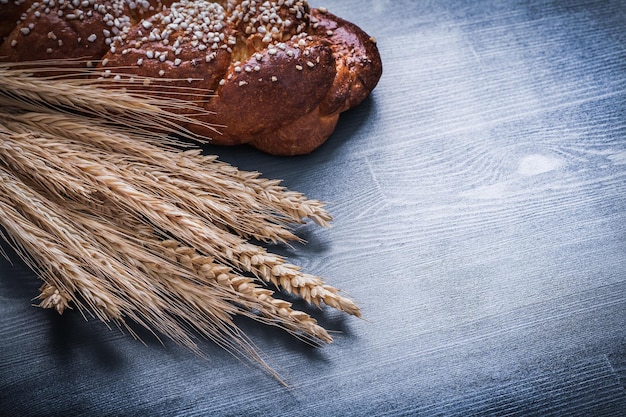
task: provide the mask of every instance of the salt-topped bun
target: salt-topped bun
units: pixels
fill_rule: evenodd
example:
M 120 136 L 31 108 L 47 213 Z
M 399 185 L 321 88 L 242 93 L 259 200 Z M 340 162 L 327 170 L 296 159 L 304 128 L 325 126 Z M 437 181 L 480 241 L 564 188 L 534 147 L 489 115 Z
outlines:
M 375 41 L 356 26 L 321 9 L 311 9 L 307 1 L 289 0 L 270 1 L 228 0 L 217 2 L 182 0 L 178 1 L 76 0 L 27 0 L 31 3 L 0 47 L 0 56 L 12 62 L 62 58 L 83 58 L 88 65 L 97 65 L 94 75 L 119 86 L 137 85 L 132 90 L 170 94 L 180 100 L 179 87 L 184 87 L 189 100 L 201 105 L 207 112 L 197 116 L 204 122 L 220 126 L 219 134 L 202 124 L 189 126 L 195 133 L 211 137 L 215 144 L 232 145 L 247 143 L 271 154 L 290 155 L 309 153 L 323 143 L 333 132 L 340 113 L 360 103 L 376 85 L 381 75 L 382 67 Z

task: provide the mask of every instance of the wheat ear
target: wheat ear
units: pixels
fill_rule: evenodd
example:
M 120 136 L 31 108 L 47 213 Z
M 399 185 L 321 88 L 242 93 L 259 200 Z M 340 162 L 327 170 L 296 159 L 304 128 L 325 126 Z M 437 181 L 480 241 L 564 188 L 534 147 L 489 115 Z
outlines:
M 201 141 L 207 141 L 183 127 L 190 124 L 200 125 L 219 134 L 215 126 L 201 122 L 189 116 L 207 112 L 190 101 L 171 98 L 162 98 L 157 95 L 145 96 L 140 100 L 121 89 L 113 89 L 92 78 L 68 78 L 59 82 L 53 77 L 35 77 L 21 69 L 14 69 L 8 64 L 0 64 L 0 105 L 17 107 L 24 110 L 39 111 L 48 111 L 52 109 L 57 113 L 73 114 L 77 112 L 90 115 L 99 120 L 116 124 L 130 130 L 141 130 L 146 136 L 157 132 L 170 133 Z
M 123 170 L 123 166 L 112 164 L 104 165 L 107 155 L 94 152 L 84 152 L 72 143 L 59 144 L 47 139 L 45 135 L 30 135 L 26 141 L 22 137 L 12 140 L 7 138 L 2 149 L 7 157 L 13 157 L 13 161 L 23 160 L 25 164 L 30 160 L 37 160 L 51 154 L 56 156 L 47 160 L 48 167 L 56 163 L 55 171 L 69 173 L 65 177 L 81 180 L 83 184 L 95 184 L 98 191 L 114 204 L 119 204 L 136 216 L 144 216 L 154 224 L 159 225 L 186 244 L 198 248 L 202 251 L 241 270 L 252 273 L 310 302 L 318 305 L 322 302 L 335 308 L 360 317 L 359 308 L 349 299 L 340 295 L 338 290 L 324 283 L 320 278 L 300 272 L 300 267 L 287 263 L 284 259 L 223 230 L 215 225 L 210 218 L 202 218 L 154 195 L 150 190 L 159 189 L 160 184 L 151 182 L 149 177 L 133 175 L 131 171 Z M 38 182 L 53 190 L 59 184 L 50 181 L 51 175 L 34 172 Z M 66 189 L 80 188 L 81 182 Z
M 201 353 L 190 328 L 236 355 L 254 360 L 280 380 L 248 337 L 235 325 L 234 316 L 245 316 L 270 326 L 277 326 L 310 343 L 332 342 L 330 335 L 308 314 L 298 310 L 264 285 L 268 282 L 319 307 L 322 303 L 360 317 L 359 307 L 335 288 L 248 239 L 281 243 L 299 239 L 290 228 L 308 218 L 326 227 L 332 219 L 322 203 L 282 187 L 279 181 L 262 178 L 259 172 L 244 172 L 171 137 L 168 133 L 194 138 L 182 127 L 194 121 L 188 116 L 203 110 L 184 98 L 185 89 L 176 92 L 178 98 L 144 97 L 105 88 L 92 78 L 66 79 L 54 75 L 54 66 L 42 71 L 49 76 L 34 79 L 26 72 L 0 63 L 0 236 L 9 242 L 32 269 L 38 272 L 44 281 L 40 289 L 41 307 L 54 308 L 60 313 L 73 306 L 108 323 L 114 323 L 134 334 L 128 319 Z

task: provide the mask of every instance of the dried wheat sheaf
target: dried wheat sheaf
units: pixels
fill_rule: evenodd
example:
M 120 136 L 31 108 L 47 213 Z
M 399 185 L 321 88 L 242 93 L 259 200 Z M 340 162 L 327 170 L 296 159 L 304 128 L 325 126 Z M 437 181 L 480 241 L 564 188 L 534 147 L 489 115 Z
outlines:
M 264 179 L 256 172 L 246 172 L 180 144 L 171 134 L 192 137 L 182 126 L 194 122 L 186 115 L 201 110 L 181 99 L 138 96 L 131 91 L 104 89 L 84 77 L 60 77 L 50 65 L 50 75 L 33 77 L 23 68 L 19 70 L 0 64 L 0 234 L 42 279 L 40 306 L 62 312 L 72 306 L 103 321 L 112 322 L 134 334 L 128 320 L 168 337 L 200 353 L 193 334 L 197 332 L 238 356 L 255 360 L 280 380 L 249 339 L 232 320 L 239 314 L 268 325 L 280 327 L 298 337 L 312 342 L 332 342 L 331 336 L 307 313 L 294 309 L 291 303 L 279 298 L 272 288 L 288 292 L 318 306 L 324 304 L 359 317 L 359 307 L 333 287 L 254 242 L 287 242 L 299 239 L 290 229 L 309 218 L 323 227 L 332 219 L 321 203 L 282 187 L 279 181 Z

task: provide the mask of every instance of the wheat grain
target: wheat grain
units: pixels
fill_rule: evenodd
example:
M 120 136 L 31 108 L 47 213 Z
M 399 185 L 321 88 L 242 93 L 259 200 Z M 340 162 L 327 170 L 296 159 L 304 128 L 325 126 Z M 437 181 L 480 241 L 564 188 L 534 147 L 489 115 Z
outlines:
M 331 336 L 310 315 L 295 308 L 264 285 L 268 282 L 317 306 L 324 304 L 360 317 L 359 307 L 335 288 L 248 239 L 281 243 L 299 239 L 289 227 L 309 219 L 326 227 L 332 219 L 322 203 L 282 187 L 280 181 L 262 178 L 259 172 L 245 172 L 194 149 L 167 135 L 170 131 L 189 136 L 182 127 L 191 120 L 185 114 L 199 109 L 184 100 L 138 97 L 124 92 L 98 88 L 94 80 L 60 79 L 51 66 L 48 77 L 36 79 L 0 63 L 0 227 L 0 236 L 9 242 L 30 267 L 39 273 L 44 282 L 40 289 L 40 307 L 56 309 L 60 313 L 73 306 L 107 323 L 114 323 L 136 336 L 126 320 L 132 321 L 201 353 L 189 328 L 233 353 L 257 362 L 280 380 L 248 337 L 233 323 L 234 316 L 245 316 L 270 326 L 277 326 L 311 343 L 332 341 Z
M 257 315 L 249 312 L 257 311 L 271 321 L 263 321 L 268 324 L 278 324 L 291 331 L 304 333 L 326 342 L 332 341 L 327 332 L 316 324 L 315 320 L 309 316 L 291 309 L 289 303 L 271 298 L 272 291 L 259 287 L 252 278 L 235 275 L 227 266 L 216 263 L 213 258 L 201 255 L 193 248 L 183 246 L 171 239 L 164 241 L 146 231 L 142 232 L 140 238 L 129 237 L 124 229 L 117 227 L 112 218 L 100 216 L 96 219 L 86 217 L 83 213 L 87 208 L 79 204 L 70 204 L 67 208 L 73 212 L 72 218 L 88 230 L 90 234 L 125 258 L 127 263 L 137 263 L 142 267 L 142 272 L 155 278 L 166 279 L 172 286 L 172 291 L 177 289 L 176 285 L 202 284 L 194 291 L 200 293 L 203 286 L 205 290 L 195 303 L 199 307 L 216 299 L 229 301 L 245 308 L 235 312 L 257 319 Z M 141 223 L 130 227 L 141 230 Z M 215 310 L 215 306 L 208 305 L 209 310 Z M 229 311 L 222 306 L 218 311 Z
M 55 288 L 63 291 L 80 309 L 83 304 L 72 295 L 78 291 L 101 321 L 121 318 L 120 300 L 101 295 L 104 292 L 93 286 L 100 280 L 81 267 L 82 262 L 71 254 L 71 250 L 59 244 L 56 236 L 39 227 L 36 223 L 40 221 L 48 221 L 50 213 L 41 214 L 34 219 L 20 212 L 17 208 L 29 208 L 30 201 L 25 200 L 25 194 L 31 193 L 31 188 L 17 179 L 9 172 L 0 167 L 0 186 L 2 191 L 0 195 L 0 222 L 9 234 L 12 245 L 20 255 L 33 269 L 37 270 L 46 283 Z
M 236 297 L 232 300 L 244 304 L 249 311 L 256 310 L 271 321 L 265 323 L 271 323 L 283 326 L 288 330 L 304 333 L 326 342 L 330 343 L 332 339 L 325 329 L 319 326 L 315 320 L 306 313 L 293 310 L 290 303 L 272 297 L 273 291 L 261 287 L 251 278 L 233 274 L 228 267 L 215 263 L 212 258 L 199 254 L 194 248 L 182 246 L 179 242 L 172 240 L 160 242 L 168 257 L 189 268 L 207 285 L 218 285 L 225 288 L 234 289 Z
M 181 153 L 173 150 L 164 150 L 151 143 L 147 144 L 119 132 L 106 131 L 104 135 L 88 123 L 74 117 L 37 113 L 0 116 L 6 126 L 14 132 L 25 133 L 35 130 L 54 135 L 62 135 L 68 140 L 76 141 L 84 147 L 94 145 L 108 152 L 105 156 L 114 164 L 132 164 L 140 175 L 151 175 L 162 184 L 156 191 L 160 190 L 162 198 L 173 195 L 166 186 L 176 187 L 177 201 L 188 199 L 186 209 L 209 213 L 220 212 L 213 218 L 226 220 L 224 225 L 244 237 L 262 241 L 283 242 L 298 238 L 285 228 L 286 224 L 300 221 L 308 216 L 323 225 L 330 220 L 330 216 L 323 208 L 323 203 L 307 199 L 299 193 L 291 193 L 284 191 L 273 182 L 257 180 L 258 185 L 254 188 L 239 186 L 243 179 L 235 177 L 237 170 L 225 177 L 218 171 L 226 171 L 227 164 L 220 163 L 213 157 L 202 157 L 197 151 Z M 271 206 L 262 199 L 270 196 Z M 233 200 L 233 192 L 241 197 Z M 110 160 L 118 156 L 118 161 Z M 299 211 L 292 207 L 300 207 Z M 188 166 L 195 161 L 195 165 Z
M 119 89 L 103 88 L 107 86 L 91 78 L 70 78 L 55 82 L 55 77 L 34 77 L 20 69 L 12 69 L 9 64 L 0 64 L 0 105 L 34 111 L 48 111 L 52 109 L 58 113 L 79 113 L 91 115 L 100 120 L 110 122 L 128 129 L 139 130 L 148 135 L 158 132 L 170 133 L 201 141 L 207 141 L 183 127 L 190 124 L 200 125 L 219 134 L 217 127 L 200 121 L 189 116 L 207 113 L 191 101 L 172 98 L 162 99 L 158 95 L 146 96 L 140 99 Z
M 244 271 L 251 272 L 291 293 L 302 296 L 305 300 L 319 305 L 322 302 L 353 315 L 360 315 L 359 309 L 352 301 L 340 295 L 336 289 L 323 283 L 322 279 L 302 273 L 298 267 L 285 262 L 282 258 L 227 232 L 214 224 L 210 218 L 202 218 L 154 195 L 153 190 L 158 190 L 163 184 L 151 182 L 149 177 L 134 175 L 119 164 L 103 164 L 107 156 L 91 152 L 84 152 L 74 144 L 65 142 L 61 145 L 42 136 L 31 135 L 21 146 L 18 140 L 5 139 L 4 149 L 7 154 L 19 147 L 20 151 L 17 156 L 29 161 L 44 158 L 46 154 L 53 154 L 59 157 L 47 161 L 48 165 L 58 164 L 55 169 L 74 179 L 82 179 L 84 184 L 92 184 L 115 205 L 121 205 L 135 216 L 147 217 L 153 224 L 163 228 L 187 244 L 195 247 Z M 38 175 L 37 181 L 50 188 L 58 187 L 59 183 L 49 182 L 50 176 L 43 176 L 36 172 L 30 175 Z

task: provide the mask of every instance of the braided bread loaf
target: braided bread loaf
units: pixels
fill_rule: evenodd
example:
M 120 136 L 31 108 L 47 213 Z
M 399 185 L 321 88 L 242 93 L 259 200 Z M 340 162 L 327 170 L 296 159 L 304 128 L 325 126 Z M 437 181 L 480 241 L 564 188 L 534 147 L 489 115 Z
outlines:
M 216 2 L 183 0 L 0 0 L 3 42 L 0 46 L 0 59 L 16 62 L 69 58 L 80 58 L 76 65 L 93 66 L 96 76 L 124 86 L 136 81 L 138 90 L 154 91 L 158 89 L 179 98 L 181 86 L 189 95 L 185 97 L 208 110 L 195 117 L 206 123 L 188 126 L 198 134 L 211 137 L 214 144 L 231 145 L 247 143 L 263 151 L 277 155 L 292 155 L 309 153 L 323 143 L 334 130 L 340 113 L 358 105 L 375 87 L 382 73 L 382 66 L 375 41 L 355 25 L 328 13 L 325 9 L 311 9 L 305 0 L 254 1 L 224 0 Z M 207 129 L 206 124 L 220 125 L 219 133 Z

